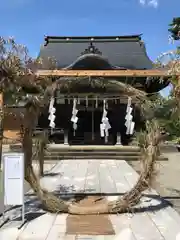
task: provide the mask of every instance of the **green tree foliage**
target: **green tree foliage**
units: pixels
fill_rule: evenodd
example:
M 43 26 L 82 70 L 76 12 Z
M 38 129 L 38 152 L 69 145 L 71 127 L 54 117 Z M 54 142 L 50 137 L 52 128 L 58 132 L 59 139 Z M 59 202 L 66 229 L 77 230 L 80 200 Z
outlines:
M 170 80 L 171 80 L 172 89 L 169 97 L 165 98 L 158 96 L 157 95 L 154 99 L 153 103 L 155 107 L 155 115 L 163 129 L 167 131 L 169 134 L 170 139 L 172 139 L 180 137 L 180 111 L 179 113 L 180 105 L 180 101 L 178 100 L 180 96 L 180 88 L 178 80 L 178 76 L 180 72 L 180 47 L 177 47 L 177 49 L 172 51 L 169 51 L 164 53 L 159 56 L 156 64 L 160 66 L 163 62 L 164 58 L 168 58 L 169 60 L 166 64 L 166 68 L 169 69 L 169 74 L 172 76 Z M 169 24 L 170 28 L 167 30 L 171 33 L 171 37 L 175 40 L 180 40 L 180 17 L 173 18 L 173 19 L 171 24 Z
M 169 24 L 170 28 L 168 30 L 171 34 L 172 38 L 175 40 L 180 40 L 180 17 L 175 17 L 177 18 L 173 18 L 172 23 Z
M 174 139 L 180 137 L 180 119 L 178 115 L 178 112 L 176 108 L 176 100 L 173 96 L 173 92 L 168 98 L 158 97 L 153 101 L 155 112 L 155 117 L 157 118 L 160 125 L 165 131 L 169 133 L 169 137 L 170 139 Z

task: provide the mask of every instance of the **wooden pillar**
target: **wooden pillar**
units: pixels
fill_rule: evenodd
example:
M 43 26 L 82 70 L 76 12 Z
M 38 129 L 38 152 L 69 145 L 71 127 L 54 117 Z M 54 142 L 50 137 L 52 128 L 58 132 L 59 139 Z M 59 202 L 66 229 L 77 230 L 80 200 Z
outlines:
M 68 138 L 68 131 L 66 130 L 64 130 L 64 145 L 69 145 Z
M 94 110 L 93 108 L 91 113 L 92 115 L 92 120 L 91 118 L 92 124 L 92 141 L 94 141 Z
M 119 132 L 117 132 L 117 140 L 116 145 L 122 145 L 121 140 L 121 136 Z
M 0 93 L 0 168 L 1 170 L 2 156 L 2 151 L 3 137 L 3 125 L 4 111 L 4 106 L 3 97 L 3 93 Z
M 108 141 L 108 137 L 109 136 L 105 135 L 105 142 L 107 145 Z

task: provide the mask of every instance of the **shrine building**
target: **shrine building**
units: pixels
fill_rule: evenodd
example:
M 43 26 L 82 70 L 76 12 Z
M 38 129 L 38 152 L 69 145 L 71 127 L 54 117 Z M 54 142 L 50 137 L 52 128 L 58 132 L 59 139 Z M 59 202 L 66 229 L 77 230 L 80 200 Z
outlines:
M 106 84 L 103 77 L 96 77 L 86 76 L 84 82 L 78 83 L 77 77 L 60 76 L 63 82 L 63 88 L 61 85 L 55 92 L 53 107 L 55 111 L 54 125 L 50 124 L 49 108 L 39 118 L 38 128 L 43 129 L 49 129 L 50 133 L 50 138 L 53 142 L 72 145 L 92 145 L 114 145 L 120 142 L 124 145 L 129 145 L 135 132 L 140 130 L 142 126 L 142 121 L 139 111 L 132 100 L 122 93 L 112 84 Z M 56 60 L 56 70 L 75 70 L 79 71 L 86 70 L 106 71 L 113 70 L 125 71 L 126 70 L 153 70 L 153 64 L 148 56 L 145 45 L 141 38 L 141 34 L 140 35 L 126 36 L 72 37 L 63 37 L 49 36 L 45 37 L 45 42 L 41 49 L 38 57 L 42 59 L 43 64 L 39 71 L 41 72 L 49 70 L 48 59 L 51 58 Z M 158 92 L 169 84 L 167 76 L 160 82 L 161 76 L 125 76 L 121 76 L 111 77 L 111 79 L 128 84 L 149 94 Z M 131 110 L 130 117 L 127 118 L 127 110 L 128 106 Z M 65 82 L 68 78 L 67 88 Z

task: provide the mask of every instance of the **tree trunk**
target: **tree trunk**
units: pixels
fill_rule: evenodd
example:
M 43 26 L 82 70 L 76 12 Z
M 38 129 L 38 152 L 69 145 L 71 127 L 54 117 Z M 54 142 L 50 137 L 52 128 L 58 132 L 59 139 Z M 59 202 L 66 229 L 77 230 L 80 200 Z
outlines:
M 38 196 L 39 198 L 41 195 L 40 185 L 36 176 L 33 170 L 32 163 L 32 149 L 33 145 L 32 138 L 32 132 L 31 128 L 25 128 L 22 145 L 23 146 L 23 150 L 25 159 L 25 180 L 29 183 L 31 187 Z
M 41 145 L 41 152 L 39 158 L 39 175 L 41 178 L 44 174 L 44 149 Z
M 26 108 L 25 118 L 24 120 L 25 126 L 23 140 L 22 139 L 23 150 L 25 158 L 25 180 L 28 182 L 42 204 L 44 209 L 51 212 L 67 212 L 68 210 L 68 205 L 62 200 L 51 193 L 41 188 L 39 179 L 35 174 L 32 165 L 32 159 L 33 153 L 32 149 L 33 145 L 32 136 L 32 132 L 33 120 L 37 117 L 37 113 L 34 112 L 34 114 Z
M 39 151 L 39 155 L 38 153 L 39 157 L 38 156 L 39 163 L 39 175 L 41 178 L 44 174 L 44 161 L 45 153 L 45 149 L 47 142 L 47 132 L 43 131 L 43 135 L 41 139 L 40 137 L 39 148 L 40 148 Z

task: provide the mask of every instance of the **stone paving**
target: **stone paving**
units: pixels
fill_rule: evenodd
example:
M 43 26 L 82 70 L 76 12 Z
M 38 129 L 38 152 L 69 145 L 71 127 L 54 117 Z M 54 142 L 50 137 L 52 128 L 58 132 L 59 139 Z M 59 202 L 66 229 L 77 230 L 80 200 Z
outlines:
M 11 219 L 0 231 L 0 239 L 5 240 L 13 240 L 17 239 L 22 240 L 47 240 L 51 239 L 68 240 L 75 240 L 79 239 L 84 240 L 107 240 L 111 239 L 136 240 L 144 239 L 149 240 L 157 240 L 161 239 L 172 240 L 176 240 L 180 239 L 180 215 L 158 195 L 155 190 L 145 192 L 143 197 L 135 212 L 131 213 L 116 215 L 109 215 L 109 218 L 112 223 L 115 233 L 115 235 L 97 236 L 69 235 L 67 231 L 66 221 L 68 214 L 52 214 L 44 212 L 40 209 L 39 202 L 32 194 L 26 195 L 26 216 L 29 220 L 19 231 L 17 227 L 21 225 L 20 218 L 20 208 L 17 208 L 6 213 L 6 217 L 10 215 Z M 51 172 L 41 179 L 41 185 L 46 187 L 49 190 L 60 194 L 65 197 L 71 196 L 76 193 L 105 193 L 109 196 L 106 196 L 109 201 L 116 199 L 118 194 L 129 190 L 135 183 L 137 181 L 138 175 L 133 168 L 124 161 L 116 160 L 97 160 L 64 160 L 60 162 L 53 168 Z

